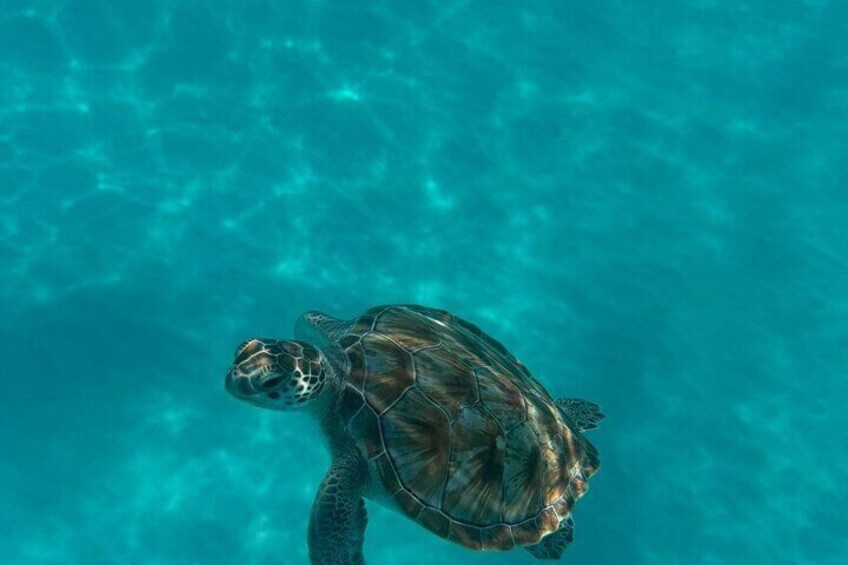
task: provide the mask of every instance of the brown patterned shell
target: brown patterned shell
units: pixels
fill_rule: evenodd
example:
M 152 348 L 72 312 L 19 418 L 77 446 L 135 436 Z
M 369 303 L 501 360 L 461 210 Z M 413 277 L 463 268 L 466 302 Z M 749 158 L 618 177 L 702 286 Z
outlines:
M 468 322 L 443 311 L 410 305 L 375 307 L 351 323 L 346 333 L 338 340 L 350 363 L 349 379 L 340 398 L 340 417 L 346 423 L 385 490 L 403 512 L 439 536 L 474 549 L 500 550 L 537 543 L 568 517 L 576 500 L 586 492 L 588 478 L 598 469 L 595 449 L 576 431 L 569 428 L 547 392 L 501 344 Z

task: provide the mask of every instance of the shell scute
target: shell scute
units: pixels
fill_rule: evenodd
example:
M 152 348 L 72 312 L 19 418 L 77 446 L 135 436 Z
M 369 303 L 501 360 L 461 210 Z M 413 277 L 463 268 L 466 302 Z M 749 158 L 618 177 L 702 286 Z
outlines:
M 417 518 L 420 513 L 424 509 L 424 505 L 411 494 L 405 490 L 402 489 L 395 494 L 395 498 L 401 508 L 409 517 Z
M 481 528 L 474 526 L 452 521 L 450 525 L 448 538 L 452 541 L 456 542 L 466 547 L 476 550 L 483 550 L 483 545 Z
M 539 512 L 543 505 L 539 488 L 543 475 L 541 446 L 530 424 L 526 422 L 519 425 L 506 436 L 506 442 L 503 483 L 504 509 L 503 518 L 505 522 L 514 523 L 527 519 Z
M 502 487 L 504 463 L 504 443 L 499 425 L 480 405 L 463 408 L 453 431 L 453 445 L 444 499 L 443 510 L 453 518 L 465 522 L 484 526 L 500 519 L 502 504 Z
M 397 306 L 422 315 L 429 319 L 434 321 L 442 325 L 450 324 L 455 318 L 450 312 L 434 308 L 417 305 L 407 304 Z
M 548 507 L 539 514 L 536 518 L 536 526 L 542 536 L 546 535 L 556 530 L 559 525 L 559 518 L 556 512 L 552 507 Z
M 384 451 L 379 421 L 377 416 L 370 407 L 366 406 L 360 410 L 350 421 L 349 428 L 353 434 L 360 448 L 369 458 L 373 458 Z
M 478 399 L 477 380 L 472 370 L 455 355 L 449 351 L 441 348 L 433 348 L 416 352 L 414 356 L 414 362 L 417 385 L 426 396 L 445 409 L 452 422 L 457 419 L 462 408 L 476 403 Z
M 496 525 L 481 529 L 481 534 L 484 550 L 508 550 L 513 548 L 515 544 L 509 526 L 502 524 Z
M 354 334 L 347 334 L 340 339 L 338 343 L 341 348 L 346 349 L 356 344 L 359 340 L 361 336 Z
M 375 331 L 389 335 L 404 347 L 411 351 L 423 348 L 440 345 L 441 339 L 427 318 L 411 310 L 400 307 L 388 307 L 379 313 L 374 327 Z
M 583 439 L 582 444 L 583 448 L 582 467 L 584 475 L 587 479 L 592 477 L 597 471 L 600 466 L 600 459 L 596 448 L 587 440 Z
M 541 540 L 542 534 L 536 523 L 535 517 L 511 526 L 512 535 L 517 545 L 532 545 L 537 543 Z
M 504 432 L 508 432 L 516 426 L 526 420 L 527 414 L 524 397 L 516 386 L 504 375 L 493 370 L 489 367 L 480 367 L 474 370 L 481 400 L 500 424 Z
M 373 330 L 375 322 L 376 309 L 372 309 L 353 321 L 348 332 L 358 335 L 364 334 Z
M 367 376 L 367 369 L 365 361 L 365 352 L 361 343 L 357 342 L 349 347 L 345 351 L 349 370 L 348 383 L 360 392 L 364 391 L 365 383 Z
M 365 364 L 367 375 L 365 386 L 365 396 L 371 406 L 379 413 L 383 412 L 399 399 L 405 390 L 413 384 L 414 376 L 410 354 L 389 337 L 378 333 L 367 333 L 361 341 L 365 354 Z
M 454 318 L 454 325 L 446 332 L 444 343 L 450 343 L 450 348 L 462 352 L 468 362 L 475 366 L 483 366 L 492 365 L 497 371 L 524 377 L 525 373 L 529 376 L 526 369 L 510 354 L 500 342 L 484 333 L 476 326 L 459 318 Z
M 449 423 L 443 411 L 426 398 L 421 392 L 413 388 L 408 391 L 395 405 L 382 416 L 381 420 L 389 456 L 401 482 L 418 498 L 435 507 L 439 507 L 445 482 L 451 438 Z
M 418 522 L 432 532 L 444 538 L 448 537 L 450 524 L 451 520 L 442 512 L 433 508 L 425 507 L 418 516 Z
M 569 516 L 574 502 L 573 498 L 567 493 L 565 495 L 554 503 L 553 507 L 559 517 L 560 520 L 563 520 Z

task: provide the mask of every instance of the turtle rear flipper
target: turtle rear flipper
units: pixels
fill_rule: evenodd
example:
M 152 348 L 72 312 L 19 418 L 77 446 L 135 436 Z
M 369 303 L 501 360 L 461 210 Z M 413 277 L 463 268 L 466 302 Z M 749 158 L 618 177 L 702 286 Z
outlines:
M 526 547 L 527 551 L 535 557 L 539 559 L 554 560 L 560 559 L 563 554 L 574 538 L 574 522 L 570 515 L 560 523 L 560 527 L 554 532 L 543 538 L 539 543 Z
M 604 417 L 598 405 L 592 402 L 586 400 L 574 398 L 557 399 L 555 403 L 561 412 L 577 426 L 580 432 L 597 429 L 599 423 Z

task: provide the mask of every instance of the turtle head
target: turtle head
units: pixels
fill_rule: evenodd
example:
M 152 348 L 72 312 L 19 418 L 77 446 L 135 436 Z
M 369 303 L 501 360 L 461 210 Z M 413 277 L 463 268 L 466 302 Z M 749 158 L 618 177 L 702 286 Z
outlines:
M 331 370 L 326 359 L 319 349 L 305 342 L 299 341 L 284 341 L 272 339 L 251 339 L 242 343 L 236 351 L 234 361 L 225 378 L 225 387 L 235 397 L 260 407 L 284 411 L 292 410 L 309 405 L 324 390 L 327 377 Z

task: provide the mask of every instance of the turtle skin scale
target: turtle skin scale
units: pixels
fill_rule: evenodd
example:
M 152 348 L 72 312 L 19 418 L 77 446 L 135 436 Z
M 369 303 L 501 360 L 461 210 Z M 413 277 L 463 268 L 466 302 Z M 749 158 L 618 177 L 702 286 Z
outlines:
M 338 415 L 368 462 L 378 494 L 414 520 L 441 537 L 475 550 L 503 550 L 535 544 L 562 525 L 570 524 L 572 506 L 587 490 L 587 481 L 600 467 L 596 450 L 558 408 L 546 390 L 531 375 L 526 368 L 499 343 L 474 325 L 444 311 L 408 305 L 374 307 L 348 325 L 336 338 L 349 374 L 338 400 Z

